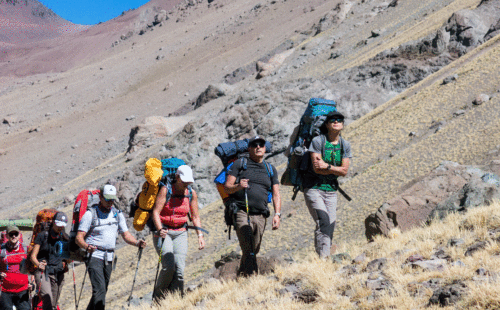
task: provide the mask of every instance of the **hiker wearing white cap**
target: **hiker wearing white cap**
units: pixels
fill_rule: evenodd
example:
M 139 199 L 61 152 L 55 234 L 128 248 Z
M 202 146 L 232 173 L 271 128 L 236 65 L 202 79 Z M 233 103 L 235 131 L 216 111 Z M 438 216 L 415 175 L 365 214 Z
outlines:
M 129 231 L 124 216 L 121 211 L 112 206 L 117 199 L 117 193 L 116 189 L 113 185 L 107 184 L 101 187 L 99 197 L 99 203 L 88 208 L 80 221 L 76 238 L 76 244 L 81 248 L 87 251 L 90 260 L 86 262 L 90 280 L 92 285 L 92 297 L 86 310 L 105 309 L 105 300 L 109 282 L 111 275 L 117 236 L 119 233 L 126 243 L 142 248 L 146 246 L 145 240 L 137 240 Z
M 1 244 L 0 255 L 0 284 L 1 288 L 0 297 L 0 310 L 12 310 L 14 305 L 19 310 L 30 310 L 29 295 L 28 289 L 29 285 L 28 276 L 20 272 L 20 265 L 22 260 L 26 258 L 26 254 L 20 241 L 21 233 L 17 226 L 8 226 L 6 231 L 7 241 L 3 244 Z
M 43 301 L 43 310 L 56 310 L 58 300 L 60 296 L 64 282 L 64 273 L 68 270 L 66 261 L 56 254 L 56 243 L 60 241 L 68 241 L 69 237 L 64 230 L 67 225 L 68 219 L 65 213 L 59 212 L 54 215 L 51 227 L 48 231 L 43 231 L 36 236 L 30 258 L 37 270 L 35 272 L 35 280 L 37 285 L 40 289 L 40 297 Z
M 197 229 L 202 226 L 198 210 L 198 200 L 196 191 L 190 187 L 194 180 L 191 168 L 186 165 L 182 165 L 177 169 L 174 180 L 171 186 L 162 186 L 159 191 L 156 200 L 152 213 L 153 222 L 156 229 L 153 236 L 154 247 L 160 256 L 161 262 L 161 270 L 153 296 L 154 300 L 160 299 L 168 292 L 180 291 L 183 294 L 185 262 L 188 248 L 188 241 L 187 226 L 190 214 L 192 218 L 193 225 L 197 230 L 198 244 L 200 250 L 205 247 L 204 237 L 202 231 Z

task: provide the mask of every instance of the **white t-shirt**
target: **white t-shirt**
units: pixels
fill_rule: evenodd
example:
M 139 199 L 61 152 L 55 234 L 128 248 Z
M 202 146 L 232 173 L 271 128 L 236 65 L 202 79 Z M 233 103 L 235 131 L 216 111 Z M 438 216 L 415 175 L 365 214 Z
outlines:
M 122 212 L 113 212 L 114 209 L 108 213 L 102 212 L 97 205 L 90 207 L 92 208 L 96 207 L 97 218 L 95 222 L 95 225 L 88 236 L 86 236 L 85 240 L 89 245 L 93 245 L 103 249 L 114 249 L 115 247 L 118 234 L 122 234 L 128 230 L 125 219 Z M 78 230 L 87 233 L 91 227 L 92 221 L 92 212 L 89 209 L 83 216 L 80 222 Z M 97 250 L 93 253 L 92 257 L 98 258 L 104 260 L 105 251 Z M 114 256 L 114 252 L 107 252 L 107 260 L 112 261 Z

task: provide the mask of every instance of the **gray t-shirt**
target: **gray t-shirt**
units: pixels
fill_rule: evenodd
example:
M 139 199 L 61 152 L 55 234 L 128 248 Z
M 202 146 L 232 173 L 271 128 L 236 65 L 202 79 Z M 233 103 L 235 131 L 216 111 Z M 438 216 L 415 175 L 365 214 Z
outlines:
M 321 142 L 323 141 L 321 135 L 314 137 L 309 148 L 310 153 L 317 153 L 323 156 L 323 148 L 325 147 L 323 143 Z M 344 149 L 342 158 L 340 159 L 348 158 L 352 158 L 351 148 L 350 143 L 346 140 L 342 138 L 341 137 L 343 144 L 343 149 Z
M 121 212 L 116 212 L 112 211 L 108 213 L 102 212 L 97 206 L 93 206 L 96 210 L 97 215 L 96 224 L 89 235 L 84 239 L 89 245 L 93 245 L 105 249 L 114 249 L 116 244 L 117 235 L 128 231 L 125 218 Z M 83 216 L 80 222 L 78 230 L 87 233 L 91 227 L 92 221 L 92 212 L 89 209 Z M 98 258 L 104 260 L 105 251 L 97 250 L 93 253 L 92 257 Z M 112 261 L 114 252 L 107 252 L 107 260 Z
M 322 159 L 327 163 L 336 166 L 341 166 L 343 158 L 352 158 L 351 147 L 349 142 L 342 138 L 337 144 L 332 144 L 328 142 L 325 136 L 321 135 L 313 138 L 308 152 L 320 154 Z M 307 177 L 303 181 L 304 188 L 313 188 L 328 191 L 337 191 L 337 175 L 320 175 L 316 174 L 311 166 L 307 173 Z

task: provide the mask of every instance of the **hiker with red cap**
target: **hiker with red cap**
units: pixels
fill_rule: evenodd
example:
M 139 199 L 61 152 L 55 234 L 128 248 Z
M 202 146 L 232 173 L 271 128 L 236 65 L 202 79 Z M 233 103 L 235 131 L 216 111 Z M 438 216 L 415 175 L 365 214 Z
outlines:
M 198 197 L 196 191 L 190 187 L 194 182 L 192 169 L 186 165 L 182 165 L 178 167 L 172 182 L 165 184 L 160 187 L 152 213 L 152 218 L 154 226 L 153 237 L 154 246 L 160 257 L 161 270 L 154 288 L 153 299 L 157 301 L 165 296 L 166 293 L 178 291 L 183 295 L 184 281 L 184 272 L 185 264 L 188 248 L 188 238 L 187 229 L 191 228 L 188 224 L 190 214 L 194 226 L 191 226 L 197 231 L 198 241 L 198 247 L 201 251 L 205 246 L 205 242 L 203 234 L 201 230 L 201 222 L 198 209 Z
M 105 300 L 109 282 L 111 275 L 117 236 L 119 233 L 126 243 L 137 247 L 144 248 L 147 243 L 143 240 L 138 240 L 129 232 L 124 216 L 121 211 L 117 210 L 113 205 L 117 198 L 117 193 L 116 189 L 113 185 L 107 184 L 100 188 L 99 199 L 99 203 L 88 208 L 81 220 L 78 229 L 76 237 L 76 244 L 81 248 L 87 251 L 89 259 L 86 263 L 87 268 L 92 287 L 92 297 L 88 305 L 87 310 L 101 310 L 105 309 Z
M 258 267 L 256 261 L 256 255 L 259 251 L 267 220 L 270 215 L 270 211 L 267 204 L 272 201 L 274 208 L 274 215 L 272 219 L 272 229 L 275 230 L 279 228 L 281 215 L 281 200 L 279 190 L 278 174 L 275 167 L 264 161 L 264 157 L 266 150 L 266 142 L 264 138 L 260 136 L 256 136 L 248 140 L 248 158 L 244 157 L 236 160 L 229 170 L 224 187 L 230 198 L 235 203 L 237 212 L 234 215 L 234 224 L 235 228 L 242 252 L 242 256 L 238 273 L 240 275 L 246 276 L 254 273 L 258 273 Z
M 0 254 L 0 281 L 1 285 L 0 300 L 0 310 L 12 310 L 14 305 L 17 310 L 30 310 L 29 295 L 29 284 L 28 275 L 20 273 L 20 265 L 22 260 L 26 258 L 26 254 L 20 241 L 21 233 L 17 226 L 8 226 L 6 232 L 7 238 L 7 242 L 1 245 Z
M 62 212 L 57 212 L 54 217 L 49 230 L 43 231 L 36 236 L 30 258 L 36 269 L 35 274 L 35 280 L 37 285 L 40 289 L 40 297 L 43 302 L 43 310 L 56 310 L 58 301 L 64 284 L 64 273 L 68 270 L 66 261 L 57 254 L 56 245 L 59 241 L 69 241 L 69 237 L 64 230 L 67 225 L 68 220 L 66 214 Z

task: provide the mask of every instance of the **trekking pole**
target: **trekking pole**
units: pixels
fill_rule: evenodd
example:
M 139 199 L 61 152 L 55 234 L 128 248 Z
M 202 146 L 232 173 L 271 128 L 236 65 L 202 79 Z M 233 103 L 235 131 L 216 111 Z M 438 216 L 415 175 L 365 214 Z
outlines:
M 84 275 L 84 277 L 82 283 L 81 289 L 79 295 L 78 300 L 75 306 L 77 309 L 78 307 L 78 305 L 81 298 L 81 295 L 83 290 L 86 277 L 90 264 L 91 259 L 93 254 L 93 252 L 91 252 L 89 256 L 88 261 Z M 106 256 L 105 259 L 107 258 Z
M 253 236 L 252 229 L 250 224 L 249 207 L 248 201 L 247 188 L 245 188 L 245 199 L 247 215 L 247 221 L 250 231 L 250 241 L 251 251 L 250 255 L 255 265 L 252 267 L 256 267 L 257 265 L 256 257 L 255 257 L 253 241 Z
M 130 306 L 130 304 L 132 297 L 134 287 L 138 270 L 140 261 L 141 259 L 143 249 L 144 248 L 140 247 L 138 253 L 138 259 L 135 274 L 133 281 L 132 287 L 130 295 L 128 299 L 128 306 Z
M 77 297 L 76 288 L 76 284 L 75 269 L 75 265 L 73 260 L 72 262 L 73 277 L 74 291 L 75 306 L 75 310 L 78 310 Z
M 159 270 L 161 262 L 162 254 L 163 254 L 162 251 L 163 244 L 165 239 L 160 237 L 158 240 L 158 245 L 160 249 L 160 253 L 158 262 L 157 267 L 155 279 L 153 289 L 153 296 L 151 306 L 152 308 L 154 301 L 154 293 L 156 286 L 159 273 Z

